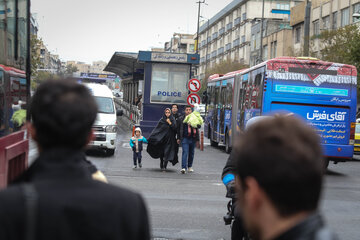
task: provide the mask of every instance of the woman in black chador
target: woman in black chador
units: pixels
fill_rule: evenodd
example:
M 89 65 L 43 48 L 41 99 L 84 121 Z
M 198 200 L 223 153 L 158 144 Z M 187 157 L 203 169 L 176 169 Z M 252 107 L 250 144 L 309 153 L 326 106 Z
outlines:
M 147 151 L 152 158 L 160 158 L 160 168 L 164 171 L 167 167 L 168 162 L 172 162 L 173 166 L 178 162 L 175 158 L 175 146 L 176 122 L 174 118 L 171 113 L 171 110 L 168 108 L 166 108 L 163 117 L 159 121 L 157 125 L 153 130 L 148 140 Z

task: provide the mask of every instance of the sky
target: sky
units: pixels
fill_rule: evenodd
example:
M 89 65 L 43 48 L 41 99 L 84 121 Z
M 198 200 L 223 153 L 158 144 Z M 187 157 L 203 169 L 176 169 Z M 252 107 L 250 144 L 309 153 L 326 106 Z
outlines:
M 141 50 L 149 50 L 153 47 L 163 47 L 165 42 L 170 40 L 174 32 L 195 34 L 197 29 L 198 0 L 79 0 L 31 0 L 31 12 L 35 14 L 38 22 L 39 28 L 38 36 L 42 39 L 49 50 L 54 54 L 58 54 L 61 60 L 66 61 L 72 60 L 85 62 L 90 64 L 94 61 L 101 60 L 108 62 L 115 51 L 126 52 L 137 52 Z M 206 20 L 212 17 L 233 0 L 206 0 L 207 4 L 201 4 L 201 14 Z

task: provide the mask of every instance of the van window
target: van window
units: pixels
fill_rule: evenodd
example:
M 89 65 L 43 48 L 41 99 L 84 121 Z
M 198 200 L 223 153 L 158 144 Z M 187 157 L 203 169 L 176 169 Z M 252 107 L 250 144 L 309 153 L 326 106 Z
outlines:
M 95 99 L 97 103 L 98 107 L 98 112 L 101 113 L 112 114 L 114 113 L 114 109 L 113 100 L 112 98 L 103 97 L 99 97 L 95 96 Z

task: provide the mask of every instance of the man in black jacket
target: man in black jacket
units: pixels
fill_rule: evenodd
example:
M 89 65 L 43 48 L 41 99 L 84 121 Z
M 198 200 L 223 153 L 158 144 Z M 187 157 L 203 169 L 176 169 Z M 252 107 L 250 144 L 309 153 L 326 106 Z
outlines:
M 92 240 L 99 239 L 123 239 L 146 240 L 150 238 L 148 218 L 145 204 L 141 196 L 137 193 L 92 179 L 91 174 L 84 160 L 85 156 L 83 150 L 93 136 L 92 127 L 97 115 L 97 107 L 94 99 L 86 87 L 69 80 L 54 81 L 50 80 L 39 86 L 32 100 L 30 112 L 33 121 L 29 128 L 29 132 L 38 145 L 39 156 L 34 163 L 20 177 L 16 182 L 0 193 L 0 238 L 17 240 L 24 239 L 44 240 L 53 239 L 63 240 L 80 239 Z
M 197 128 L 192 127 L 188 124 L 183 122 L 185 117 L 192 113 L 192 109 L 190 106 L 186 106 L 185 109 L 185 115 L 180 117 L 179 121 L 180 121 L 179 133 L 182 146 L 182 166 L 181 173 L 185 175 L 186 169 L 189 173 L 194 171 L 192 167 L 193 163 L 195 148 L 196 144 L 198 144 L 199 140 L 199 132 Z
M 323 220 L 317 210 L 322 186 L 323 172 L 323 160 L 319 137 L 316 132 L 302 121 L 290 116 L 276 116 L 258 122 L 249 127 L 241 137 L 238 143 L 234 145 L 232 157 L 236 164 L 235 182 L 237 201 L 237 205 L 240 209 L 245 228 L 250 234 L 252 239 L 263 240 L 267 239 L 278 240 L 288 239 L 297 240 L 303 239 L 316 240 L 330 240 L 337 239 L 325 225 Z

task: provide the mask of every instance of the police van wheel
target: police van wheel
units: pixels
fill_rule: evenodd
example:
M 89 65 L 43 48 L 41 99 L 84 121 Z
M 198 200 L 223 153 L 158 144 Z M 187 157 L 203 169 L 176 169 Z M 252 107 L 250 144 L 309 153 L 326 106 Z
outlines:
M 115 149 L 108 149 L 107 148 L 106 153 L 108 156 L 113 156 L 115 151 Z

